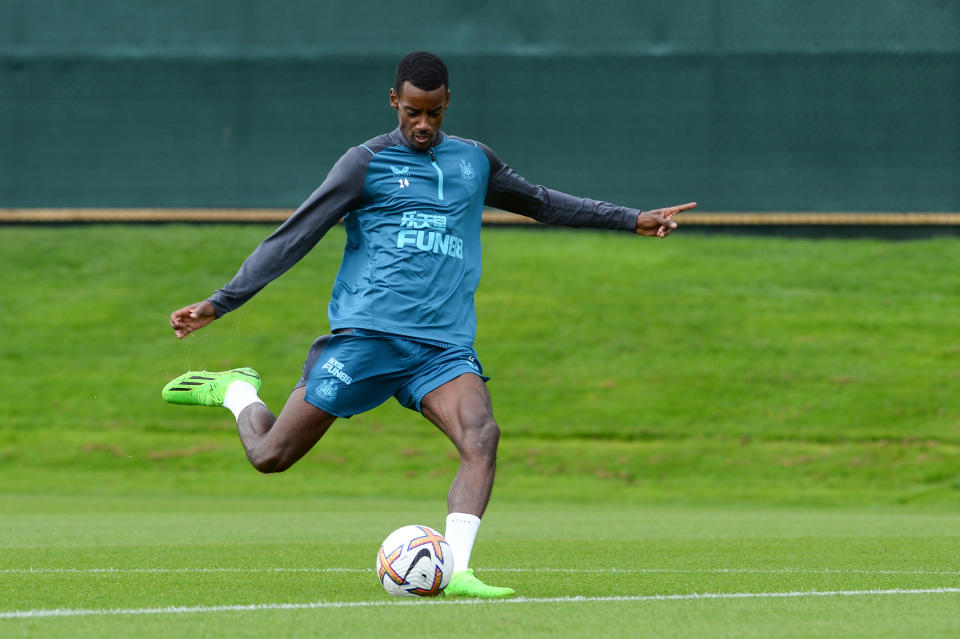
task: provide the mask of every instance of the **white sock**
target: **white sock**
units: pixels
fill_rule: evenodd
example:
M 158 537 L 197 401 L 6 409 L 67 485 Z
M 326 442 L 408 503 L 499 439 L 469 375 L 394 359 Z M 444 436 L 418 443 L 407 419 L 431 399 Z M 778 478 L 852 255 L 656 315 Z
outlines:
M 471 554 L 475 539 L 481 523 L 481 519 L 473 515 L 464 513 L 449 513 L 446 519 L 446 530 L 444 535 L 452 550 L 454 562 L 454 572 L 468 569 Z
M 251 383 L 241 380 L 236 380 L 229 384 L 224 395 L 223 406 L 231 411 L 237 419 L 242 411 L 247 407 L 256 403 L 265 404 L 257 395 L 257 390 Z

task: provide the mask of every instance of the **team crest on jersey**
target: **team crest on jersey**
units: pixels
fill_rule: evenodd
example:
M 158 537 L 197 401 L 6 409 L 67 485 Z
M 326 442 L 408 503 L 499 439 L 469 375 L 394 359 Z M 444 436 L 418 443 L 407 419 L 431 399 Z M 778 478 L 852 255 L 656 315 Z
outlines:
M 328 400 L 334 399 L 338 390 L 338 384 L 332 380 L 323 380 L 316 386 L 316 392 L 322 397 Z
M 474 178 L 476 174 L 472 164 L 461 159 L 460 162 L 460 168 L 461 176 L 465 179 L 470 180 Z

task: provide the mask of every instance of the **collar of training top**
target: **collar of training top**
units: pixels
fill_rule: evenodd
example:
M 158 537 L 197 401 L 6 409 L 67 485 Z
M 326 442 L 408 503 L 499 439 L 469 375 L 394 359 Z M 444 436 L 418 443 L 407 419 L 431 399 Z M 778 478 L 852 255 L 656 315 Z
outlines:
M 435 144 L 428 149 L 422 151 L 410 145 L 401 132 L 399 126 L 389 134 L 391 142 L 397 145 L 401 145 L 416 153 L 423 154 L 427 154 L 429 151 L 438 147 L 443 143 L 446 137 L 444 132 L 440 131 Z

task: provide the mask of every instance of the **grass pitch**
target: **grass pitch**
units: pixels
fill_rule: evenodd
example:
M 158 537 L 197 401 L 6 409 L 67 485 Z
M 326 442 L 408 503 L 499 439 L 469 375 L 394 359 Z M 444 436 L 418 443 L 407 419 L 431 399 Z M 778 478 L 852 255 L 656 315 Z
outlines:
M 3 498 L 2 538 L 0 632 L 5 637 L 101 637 L 266 636 L 309 637 L 332 631 L 338 636 L 379 636 L 409 626 L 428 636 L 441 636 L 454 627 L 481 628 L 484 636 L 609 636 L 812 637 L 955 636 L 960 629 L 960 516 L 954 513 L 893 509 L 728 508 L 498 502 L 487 515 L 473 563 L 484 579 L 516 587 L 520 598 L 507 602 L 395 599 L 381 591 L 374 572 L 375 550 L 394 523 L 419 522 L 442 526 L 442 515 L 429 502 L 379 499 L 171 498 Z
M 421 418 L 392 404 L 335 425 L 316 448 L 286 474 L 263 477 L 248 467 L 227 411 L 163 405 L 158 394 L 164 382 L 187 369 L 252 365 L 264 375 L 264 400 L 279 408 L 296 379 L 309 342 L 326 330 L 325 305 L 342 246 L 342 229 L 334 229 L 307 259 L 237 312 L 179 343 L 171 336 L 167 314 L 222 285 L 269 229 L 261 226 L 4 228 L 0 236 L 0 389 L 0 637 L 199 636 L 371 636 L 414 627 L 429 636 L 477 627 L 489 636 L 954 637 L 960 630 L 959 510 L 960 500 L 960 360 L 955 329 L 960 243 L 950 239 L 909 242 L 802 240 L 675 235 L 661 242 L 612 233 L 486 229 L 485 275 L 478 297 L 480 351 L 503 433 L 497 483 L 473 561 L 483 578 L 517 588 L 521 597 L 509 603 L 400 602 L 382 593 L 373 575 L 374 554 L 383 536 L 404 523 L 443 526 L 444 496 L 457 464 L 451 445 Z

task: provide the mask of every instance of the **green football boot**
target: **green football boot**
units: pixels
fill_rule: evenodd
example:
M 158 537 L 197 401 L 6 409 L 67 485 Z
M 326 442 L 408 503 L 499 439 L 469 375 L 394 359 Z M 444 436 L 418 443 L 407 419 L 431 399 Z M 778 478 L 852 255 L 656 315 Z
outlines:
M 234 381 L 245 381 L 251 384 L 259 391 L 261 384 L 260 376 L 254 369 L 245 367 L 222 372 L 196 371 L 187 372 L 168 383 L 163 389 L 162 398 L 169 403 L 185 405 L 222 406 L 227 387 Z
M 490 586 L 480 581 L 475 575 L 472 569 L 454 572 L 449 583 L 443 591 L 443 596 L 449 596 L 483 598 L 502 598 L 511 597 L 516 594 L 512 588 Z

